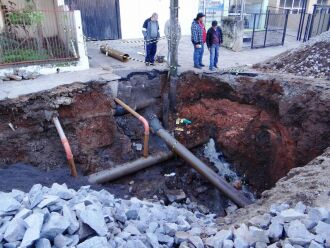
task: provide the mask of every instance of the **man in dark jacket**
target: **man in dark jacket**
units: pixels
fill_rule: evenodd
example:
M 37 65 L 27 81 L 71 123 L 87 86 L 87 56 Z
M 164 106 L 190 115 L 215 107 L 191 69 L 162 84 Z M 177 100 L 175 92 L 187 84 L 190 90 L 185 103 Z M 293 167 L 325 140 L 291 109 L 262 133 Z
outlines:
M 204 66 L 202 62 L 204 51 L 204 44 L 206 41 L 206 30 L 204 24 L 204 19 L 205 15 L 202 13 L 198 13 L 196 18 L 193 22 L 191 28 L 191 40 L 194 46 L 194 53 L 193 57 L 194 61 L 194 67 L 200 69 Z
M 209 69 L 212 71 L 216 69 L 214 68 L 218 68 L 217 65 L 218 64 L 219 50 L 220 46 L 223 42 L 223 36 L 221 28 L 218 25 L 217 21 L 213 21 L 212 23 L 212 27 L 208 30 L 206 40 L 207 46 L 210 52 L 210 62 Z
M 158 19 L 158 15 L 159 14 L 155 13 L 151 16 L 151 18 L 146 19 L 143 25 L 142 32 L 144 37 L 146 48 L 146 53 L 145 62 L 147 66 L 150 65 L 154 65 L 156 52 L 157 52 L 157 44 L 158 40 L 160 37 Z

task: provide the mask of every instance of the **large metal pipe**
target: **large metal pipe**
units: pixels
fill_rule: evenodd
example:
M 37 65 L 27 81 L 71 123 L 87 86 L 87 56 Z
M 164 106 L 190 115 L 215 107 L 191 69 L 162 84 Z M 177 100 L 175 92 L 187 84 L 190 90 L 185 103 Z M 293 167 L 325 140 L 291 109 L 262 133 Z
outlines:
M 117 98 L 115 98 L 116 103 L 117 103 L 127 110 L 130 113 L 138 119 L 139 121 L 143 123 L 145 132 L 144 135 L 144 148 L 143 155 L 144 157 L 148 157 L 149 153 L 149 124 L 147 120 L 142 116 L 135 111 L 129 106 L 119 99 Z
M 127 62 L 128 61 L 130 57 L 129 54 L 127 54 L 117 50 L 111 48 L 106 45 L 101 45 L 100 47 L 100 51 L 107 56 L 109 56 L 114 58 L 118 60 L 123 62 Z
M 252 201 L 246 197 L 240 192 L 233 187 L 211 169 L 193 154 L 185 147 L 172 136 L 171 137 L 170 133 L 163 128 L 159 120 L 155 116 L 150 122 L 152 129 L 158 136 L 162 138 L 169 147 L 183 159 L 191 165 L 192 167 L 209 181 L 230 199 L 240 207 L 243 207 L 252 203 Z
M 132 162 L 128 162 L 115 168 L 110 169 L 106 170 L 90 175 L 88 178 L 89 183 L 103 183 L 119 179 L 120 178 L 136 172 L 143 169 L 147 168 L 151 166 L 165 161 L 171 158 L 174 154 L 173 152 L 161 152 L 154 155 L 150 155 L 149 157 L 145 158 L 141 158 Z
M 63 146 L 65 151 L 69 166 L 71 173 L 71 174 L 73 177 L 77 177 L 77 173 L 75 164 L 72 152 L 67 138 L 65 134 L 58 118 L 57 117 L 53 117 L 53 122 L 56 128 L 61 140 Z

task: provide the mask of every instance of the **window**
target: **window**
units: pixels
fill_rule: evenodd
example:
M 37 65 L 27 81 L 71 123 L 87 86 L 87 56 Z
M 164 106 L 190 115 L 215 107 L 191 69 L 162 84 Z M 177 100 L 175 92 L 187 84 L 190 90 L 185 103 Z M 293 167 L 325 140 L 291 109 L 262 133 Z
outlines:
M 290 10 L 291 13 L 295 14 L 301 12 L 302 7 L 303 3 L 303 1 L 307 1 L 305 0 L 280 0 L 280 8 L 287 9 L 285 10 Z M 327 1 L 325 0 L 317 0 L 320 1 Z
M 327 4 L 327 0 L 317 0 L 317 4 L 320 5 L 326 5 Z

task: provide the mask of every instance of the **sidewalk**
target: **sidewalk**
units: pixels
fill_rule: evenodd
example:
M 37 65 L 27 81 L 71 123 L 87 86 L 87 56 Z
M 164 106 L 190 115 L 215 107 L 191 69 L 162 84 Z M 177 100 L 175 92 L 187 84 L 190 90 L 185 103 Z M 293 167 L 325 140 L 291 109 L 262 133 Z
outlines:
M 126 43 L 121 40 L 114 40 L 112 41 L 106 41 L 88 42 L 87 44 L 91 68 L 102 68 L 107 69 L 112 68 L 115 73 L 120 71 L 139 70 L 162 69 L 166 68 L 166 64 L 161 64 L 154 67 L 148 67 L 143 64 L 144 56 L 139 54 L 144 53 L 144 47 L 143 42 L 135 43 Z M 244 48 L 244 50 L 240 52 L 235 52 L 225 48 L 221 48 L 220 51 L 219 65 L 220 69 L 224 69 L 243 66 L 250 66 L 268 59 L 281 53 L 289 49 L 297 47 L 300 43 L 296 41 L 294 37 L 287 36 L 287 38 L 284 46 L 278 46 L 256 49 Z M 193 48 L 189 36 L 185 36 L 180 40 L 179 51 L 179 63 L 181 66 L 179 69 L 179 73 L 193 69 Z M 131 61 L 124 63 L 100 53 L 99 48 L 101 44 L 106 44 L 110 47 L 129 54 L 132 57 L 143 62 Z M 158 55 L 162 55 L 167 56 L 167 41 L 163 39 L 158 44 Z M 204 52 L 203 63 L 207 66 L 202 70 L 207 71 L 209 63 L 209 52 L 206 47 Z
M 127 75 L 132 72 L 137 71 L 165 70 L 168 68 L 166 63 L 156 65 L 147 67 L 143 62 L 144 56 L 139 54 L 144 53 L 144 46 L 143 41 L 138 41 L 130 43 L 120 40 L 114 40 L 112 41 L 106 41 L 88 42 L 87 45 L 90 62 L 90 69 L 85 71 L 61 73 L 50 75 L 44 75 L 34 80 L 18 81 L 11 81 L 0 84 L 0 100 L 8 98 L 14 98 L 19 96 L 41 91 L 51 89 L 60 85 L 70 84 L 74 82 L 80 82 L 85 83 L 102 79 L 109 81 L 116 80 Z M 225 48 L 221 48 L 220 52 L 219 65 L 220 69 L 227 69 L 235 67 L 242 67 L 246 66 L 247 70 L 253 64 L 261 62 L 279 54 L 289 49 L 297 47 L 300 43 L 296 41 L 293 37 L 288 36 L 284 46 L 280 46 L 256 49 L 245 48 L 242 52 L 234 52 Z M 193 69 L 193 48 L 190 37 L 186 36 L 181 39 L 179 47 L 179 64 L 181 65 L 178 69 L 179 74 L 192 69 L 198 72 L 208 71 L 208 65 L 209 51 L 205 49 L 203 61 L 206 66 L 203 70 Z M 102 54 L 99 49 L 101 44 L 107 44 L 111 47 L 129 54 L 130 56 L 139 61 L 134 61 L 122 62 Z M 164 39 L 158 43 L 158 54 L 167 56 L 167 41 Z

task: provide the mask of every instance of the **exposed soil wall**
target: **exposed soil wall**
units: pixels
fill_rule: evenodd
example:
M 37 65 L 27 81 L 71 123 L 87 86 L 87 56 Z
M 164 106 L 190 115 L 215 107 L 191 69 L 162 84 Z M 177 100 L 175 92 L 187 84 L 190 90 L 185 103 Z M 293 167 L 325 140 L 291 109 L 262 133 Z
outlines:
M 246 176 L 251 184 L 260 192 L 274 185 L 277 180 L 286 175 L 291 168 L 304 165 L 323 152 L 330 144 L 330 84 L 326 81 L 306 80 L 302 78 L 288 78 L 278 75 L 278 77 L 263 75 L 256 77 L 250 77 L 242 76 L 236 77 L 229 75 L 218 76 L 214 75 L 196 75 L 188 73 L 183 76 L 178 89 L 178 116 L 191 119 L 194 124 L 188 129 L 192 132 L 188 135 L 184 132 L 178 134 L 183 141 L 194 142 L 195 136 L 199 139 L 204 135 L 209 135 L 214 137 L 227 158 L 233 162 L 240 173 Z

